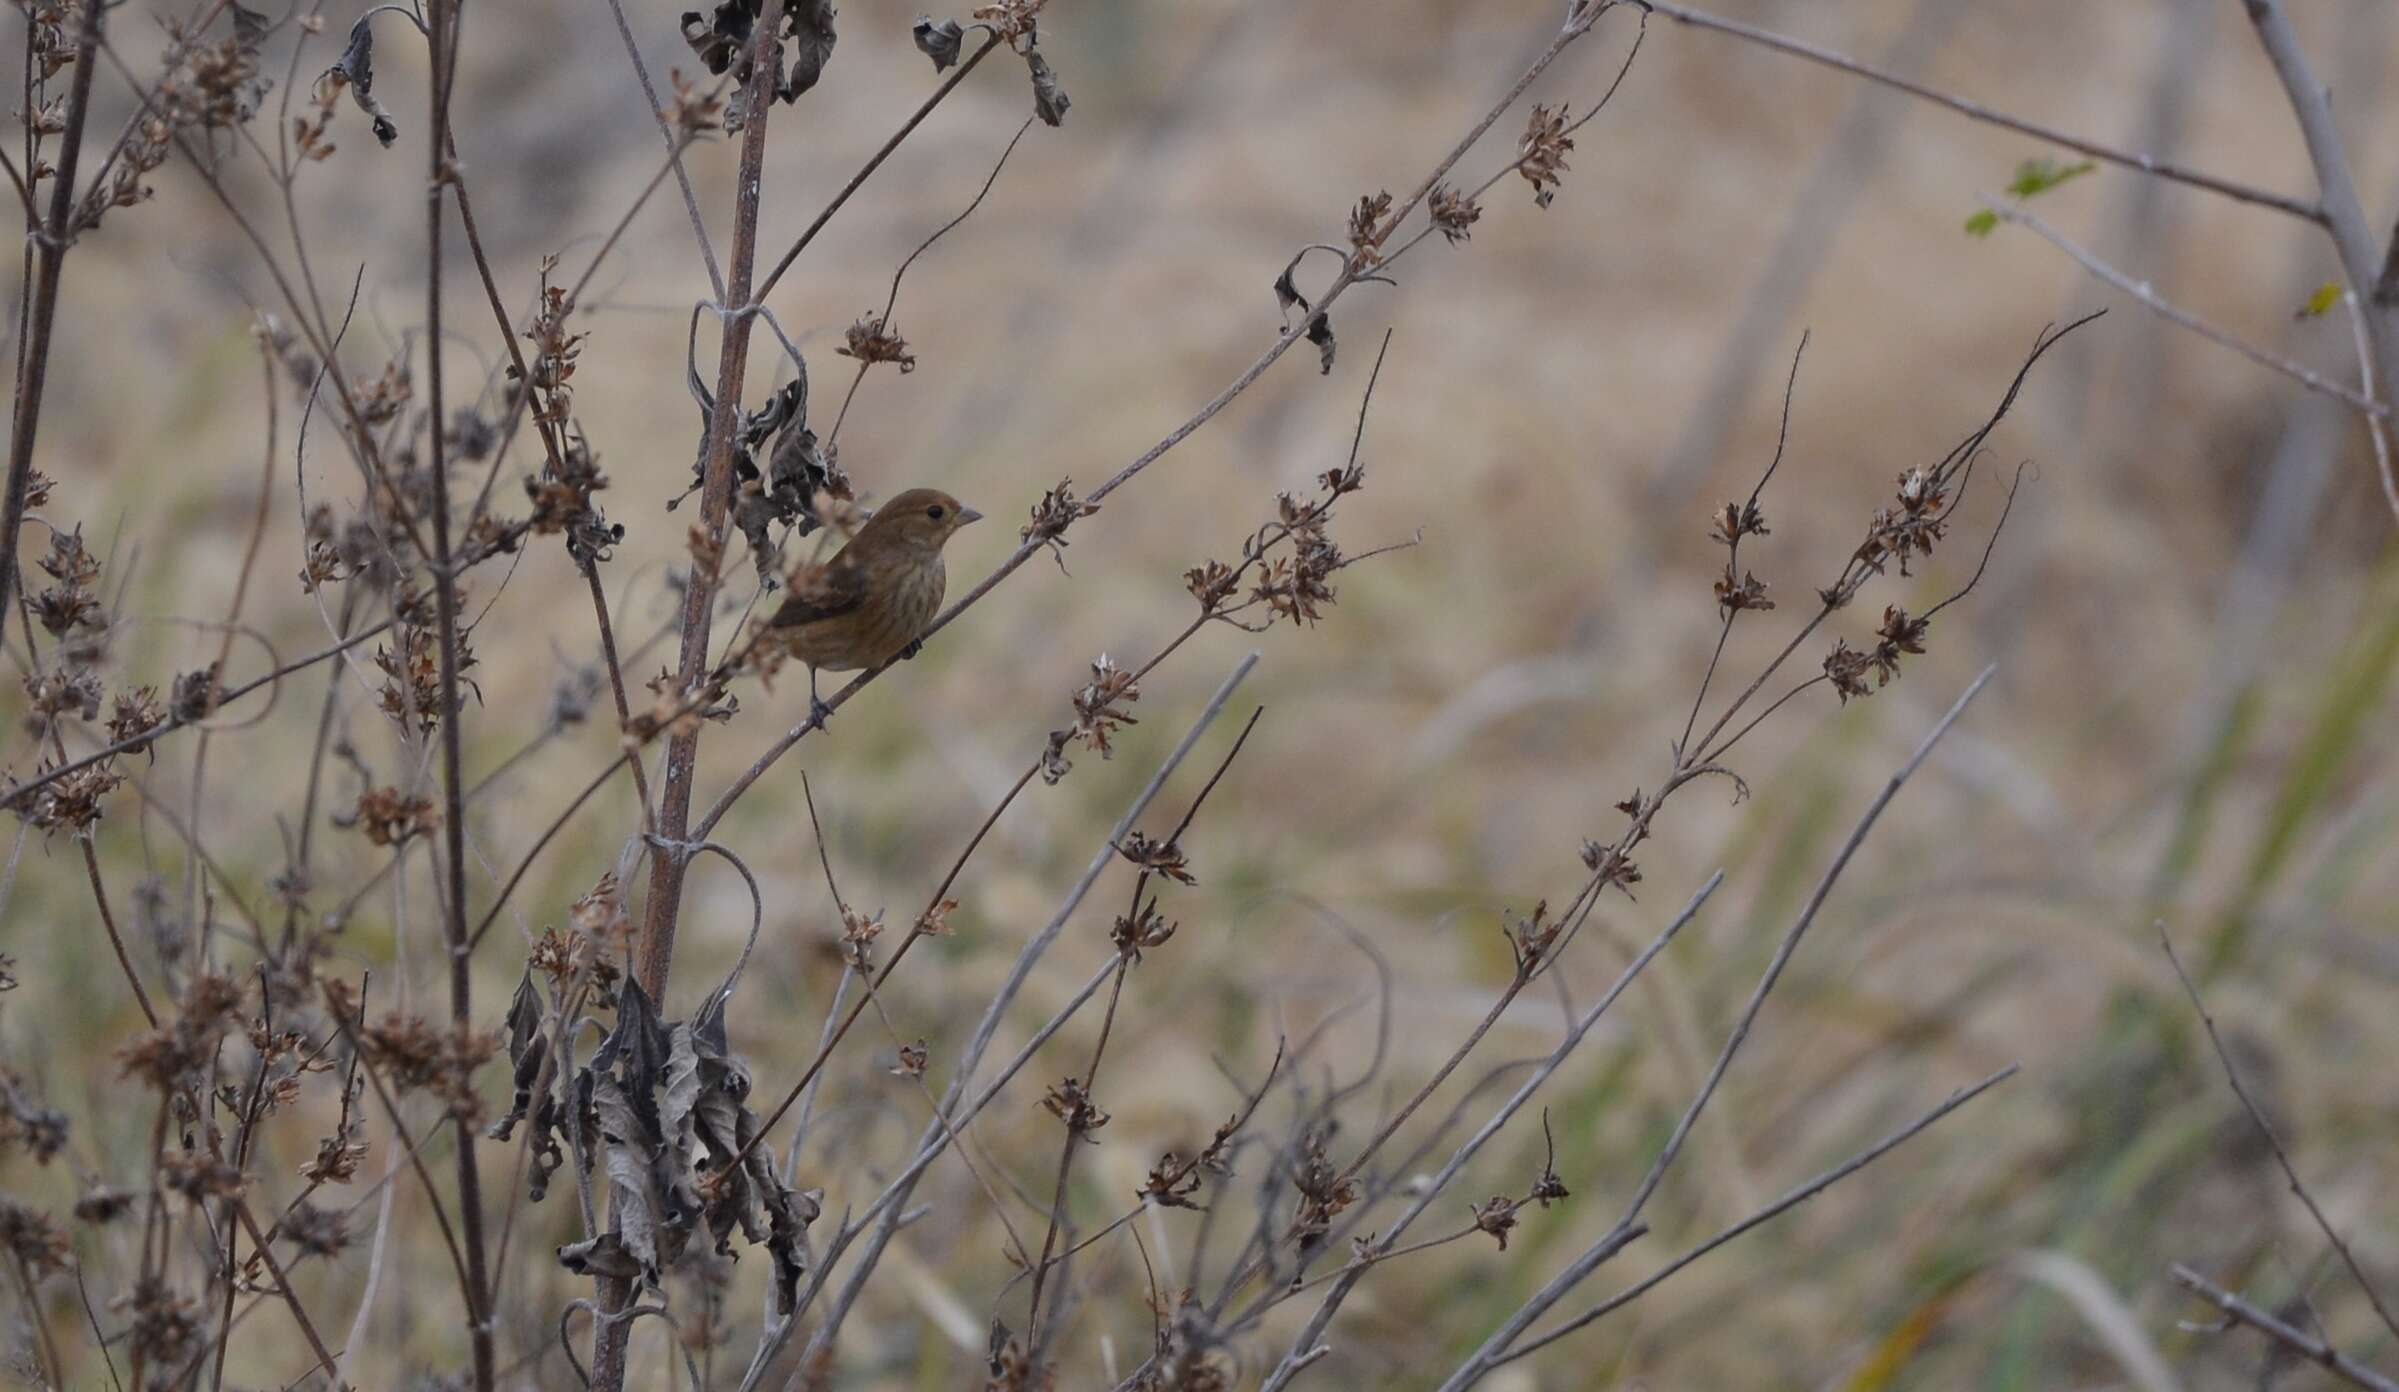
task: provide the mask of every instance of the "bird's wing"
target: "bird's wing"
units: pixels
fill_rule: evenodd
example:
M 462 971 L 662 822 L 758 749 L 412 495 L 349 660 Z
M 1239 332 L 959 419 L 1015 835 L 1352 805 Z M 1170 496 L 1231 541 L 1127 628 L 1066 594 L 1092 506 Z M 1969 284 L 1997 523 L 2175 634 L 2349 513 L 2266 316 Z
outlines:
M 830 563 L 800 578 L 770 621 L 770 627 L 795 627 L 851 613 L 864 605 L 867 596 L 864 569 L 846 550 Z

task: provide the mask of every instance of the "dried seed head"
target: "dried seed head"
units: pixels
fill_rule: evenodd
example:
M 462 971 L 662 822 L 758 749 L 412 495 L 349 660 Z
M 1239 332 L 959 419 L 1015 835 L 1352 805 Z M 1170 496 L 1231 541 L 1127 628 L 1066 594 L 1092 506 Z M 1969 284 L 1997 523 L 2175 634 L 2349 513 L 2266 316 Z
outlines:
M 1481 217 L 1481 208 L 1470 197 L 1446 185 L 1437 185 L 1430 196 L 1429 214 L 1434 227 L 1439 230 L 1449 244 L 1454 246 L 1470 239 L 1472 225 Z
M 1370 196 L 1361 196 L 1348 218 L 1348 237 L 1351 248 L 1350 265 L 1357 270 L 1370 269 L 1383 261 L 1381 247 L 1391 228 L 1385 222 L 1393 204 L 1393 197 L 1387 190 Z
M 917 361 L 903 337 L 890 327 L 884 317 L 870 312 L 856 320 L 846 331 L 844 344 L 835 352 L 859 361 L 863 367 L 879 363 L 895 363 L 904 375 L 916 369 Z
M 1567 110 L 1563 105 L 1554 113 L 1545 105 L 1536 105 L 1531 111 L 1525 132 L 1519 142 L 1520 160 L 1518 171 L 1534 188 L 1536 205 L 1543 208 L 1549 206 L 1560 183 L 1560 175 L 1569 170 L 1564 156 L 1574 148 L 1574 142 L 1567 134 Z

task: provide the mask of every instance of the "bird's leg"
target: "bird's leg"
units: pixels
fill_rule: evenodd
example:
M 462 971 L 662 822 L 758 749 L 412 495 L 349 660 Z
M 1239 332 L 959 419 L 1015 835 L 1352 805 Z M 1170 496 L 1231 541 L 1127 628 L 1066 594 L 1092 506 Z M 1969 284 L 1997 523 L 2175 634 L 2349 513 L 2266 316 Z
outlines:
M 810 726 L 819 729 L 824 729 L 832 709 L 821 698 L 818 691 L 818 674 L 816 668 L 810 667 L 811 687 L 811 703 Z
M 923 649 L 923 638 L 917 638 L 906 645 L 898 654 L 896 660 L 904 661 L 914 659 Z

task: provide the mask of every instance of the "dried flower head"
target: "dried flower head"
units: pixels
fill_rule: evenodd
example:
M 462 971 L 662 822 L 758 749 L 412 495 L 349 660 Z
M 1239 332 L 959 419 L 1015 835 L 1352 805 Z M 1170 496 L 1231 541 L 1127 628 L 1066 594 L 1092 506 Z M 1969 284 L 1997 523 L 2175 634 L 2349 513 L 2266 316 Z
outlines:
M 1506 1251 L 1509 1233 L 1517 1226 L 1516 1212 L 1519 1206 L 1517 1201 L 1505 1195 L 1497 1195 L 1470 1210 L 1475 1229 L 1495 1237 L 1499 1251 Z
M 1020 531 L 1020 540 L 1048 545 L 1061 573 L 1065 571 L 1063 555 L 1066 544 L 1064 533 L 1073 522 L 1096 513 L 1100 505 L 1082 501 L 1070 490 L 1071 479 L 1061 479 L 1059 484 L 1048 490 L 1031 510 L 1030 519 Z
M 1393 204 L 1393 196 L 1386 190 L 1370 196 L 1361 196 L 1350 215 L 1347 232 L 1351 248 L 1350 265 L 1354 270 L 1367 270 L 1382 262 L 1381 246 L 1392 228 L 1385 222 Z
M 1092 1133 L 1109 1124 L 1110 1115 L 1095 1105 L 1083 1082 L 1078 1078 L 1069 1077 L 1050 1087 L 1044 1095 L 1041 1106 L 1066 1125 L 1072 1136 L 1097 1144 Z
M 1091 679 L 1070 698 L 1076 717 L 1074 725 L 1050 733 L 1043 761 L 1043 777 L 1052 785 L 1061 780 L 1072 767 L 1064 752 L 1070 744 L 1080 741 L 1085 748 L 1096 751 L 1105 759 L 1113 756 L 1112 738 L 1122 727 L 1138 723 L 1125 707 L 1141 697 L 1136 676 L 1104 653 L 1091 664 Z
M 1554 113 L 1544 105 L 1536 105 L 1531 111 L 1525 132 L 1519 142 L 1520 161 L 1516 169 L 1534 188 L 1536 205 L 1543 208 L 1549 206 L 1560 183 L 1560 175 L 1569 170 L 1564 156 L 1575 147 L 1569 135 L 1567 109 L 1563 105 Z
M 880 911 L 869 916 L 845 905 L 841 907 L 842 925 L 840 937 L 845 960 L 863 975 L 873 969 L 873 944 L 884 929 Z
M 1823 670 L 1844 705 L 1852 697 L 1870 696 L 1873 689 L 1864 680 L 1873 665 L 1870 655 L 1850 648 L 1845 639 L 1836 638 L 1834 648 L 1824 659 Z
M 358 1032 L 360 1050 L 368 1065 L 376 1069 L 402 1094 L 423 1090 L 440 1100 L 451 1116 L 470 1127 L 479 1122 L 484 1106 L 472 1075 L 499 1052 L 502 1038 L 495 1032 L 479 1031 L 461 1023 L 436 1024 L 419 1017 L 393 1013 Z
M 71 1263 L 71 1242 L 65 1229 L 40 1211 L 11 1198 L 0 1196 L 0 1249 L 5 1249 L 13 1259 L 38 1276 L 67 1270 Z
M 1727 502 L 1713 520 L 1711 539 L 1728 546 L 1735 546 L 1743 537 L 1769 535 L 1770 531 L 1762 512 L 1754 498 L 1746 503 Z
M 715 89 L 701 91 L 677 68 L 670 68 L 671 98 L 660 114 L 687 140 L 723 128 L 723 100 Z
M 1115 846 L 1120 854 L 1147 873 L 1159 874 L 1184 885 L 1196 884 L 1195 878 L 1188 871 L 1186 858 L 1176 842 L 1155 840 L 1140 831 L 1133 831 Z
M 1737 573 L 1729 563 L 1714 585 L 1714 592 L 1721 610 L 1727 615 L 1742 611 L 1766 611 L 1775 608 L 1774 602 L 1766 597 L 1767 586 L 1752 573 Z
M 1299 1159 L 1291 1178 L 1299 1197 L 1292 1223 L 1293 1233 L 1303 1251 L 1312 1251 L 1322 1243 L 1335 1218 L 1358 1200 L 1362 1192 L 1355 1178 L 1345 1176 L 1325 1154 L 1326 1136 L 1314 1131 L 1303 1141 Z
M 154 731 L 166 720 L 166 713 L 158 701 L 156 689 L 147 685 L 119 691 L 112 699 L 107 728 L 111 744 L 122 744 Z M 129 744 L 125 753 L 146 752 L 151 746 L 147 739 Z
M 384 847 L 398 846 L 414 836 L 429 835 L 440 823 L 440 812 L 430 797 L 404 795 L 397 787 L 366 788 L 359 796 L 348 824 L 358 826 L 372 844 Z
M 904 375 L 916 369 L 917 361 L 903 337 L 890 327 L 884 317 L 870 312 L 856 320 L 846 331 L 843 345 L 835 352 L 859 361 L 863 367 L 879 363 L 895 363 Z
M 1470 196 L 1445 184 L 1435 186 L 1430 196 L 1429 215 L 1434 226 L 1452 247 L 1471 239 L 1471 228 L 1481 215 L 1481 208 Z

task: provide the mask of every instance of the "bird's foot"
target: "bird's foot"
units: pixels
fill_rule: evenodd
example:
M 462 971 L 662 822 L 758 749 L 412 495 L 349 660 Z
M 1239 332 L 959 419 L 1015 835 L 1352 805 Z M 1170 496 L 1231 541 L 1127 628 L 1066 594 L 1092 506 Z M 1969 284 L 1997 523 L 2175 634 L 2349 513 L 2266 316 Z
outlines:
M 899 652 L 896 660 L 903 661 L 914 659 L 923 650 L 923 640 L 920 638 L 912 641 Z
M 811 697 L 810 727 L 819 730 L 825 729 L 833 708 L 813 693 Z

